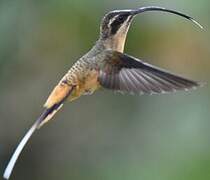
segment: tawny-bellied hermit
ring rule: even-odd
[[[161,7],[151,6],[147,7],[143,7],[138,9],[118,10],[112,11],[106,14],[102,20],[100,28],[100,36],[96,43],[88,53],[87,53],[77,61],[75,63],[65,75],[51,93],[44,105],[44,111],[40,117],[35,122],[26,134],[16,149],[5,171],[4,176],[5,179],[9,179],[14,166],[23,148],[35,130],[39,128],[51,119],[54,115],[62,106],[65,100],[74,100],[80,97],[81,95],[90,94],[102,87],[108,89],[124,92],[147,94],[158,93],[173,92],[179,90],[186,90],[200,86],[201,83],[187,79],[183,77],[171,73],[144,62],[138,59],[123,53],[126,37],[131,23],[135,16],[141,13],[149,11],[161,11],[175,14],[186,18],[202,28],[202,27],[199,23],[189,16],[179,12]]]

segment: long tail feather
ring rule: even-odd
[[[36,129],[39,123],[38,119],[29,130],[23,138],[17,147],[10,160],[7,166],[3,175],[3,176],[5,179],[9,179],[9,178],[11,174],[15,164],[22,150],[32,135]]]
[[[49,115],[52,119],[52,115],[54,115],[56,111],[58,110],[54,108],[56,107],[51,107],[53,108],[47,109],[42,113],[42,114],[35,122],[25,135],[17,147],[10,160],[6,168],[3,176],[5,179],[9,179],[15,164],[21,152],[32,135],[35,131],[37,129],[43,125],[43,123],[47,117],[48,119]]]
[[[38,129],[44,124],[52,118],[55,114],[62,106],[67,97],[70,95],[73,89],[73,87],[66,96],[61,101],[50,108],[45,109],[43,113],[41,115],[35,122],[25,135],[17,147],[12,156],[7,166],[3,175],[3,176],[5,179],[9,179],[15,164],[19,156],[26,144],[29,140],[32,135],[35,131],[37,129]]]

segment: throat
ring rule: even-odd
[[[124,52],[124,48],[126,39],[126,34],[125,36],[123,35],[124,36],[115,35],[115,36],[108,38],[104,40],[103,39],[103,44],[106,49],[109,49],[123,53]]]

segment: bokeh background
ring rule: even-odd
[[[100,20],[107,11],[118,9],[140,7],[144,5],[158,5],[181,11],[191,15],[206,28],[201,30],[189,21],[179,17],[159,12],[152,12],[139,15],[135,20],[129,32],[125,52],[154,64],[193,79],[207,82],[206,86],[190,92],[179,92],[174,94],[145,96],[117,94],[107,90],[101,90],[90,96],[85,96],[74,102],[66,104],[53,121],[35,133],[21,155],[12,175],[11,179],[18,180],[71,180],[169,180],[206,180],[210,178],[210,88],[208,83],[210,79],[210,20],[210,0],[178,0],[174,1],[156,0],[124,0],[118,1],[108,0],[104,1],[94,0],[44,0],[0,0],[0,7],[0,148],[0,173],[1,175],[14,149],[26,131],[42,111],[42,105],[54,86],[74,62],[93,46],[98,37]]]

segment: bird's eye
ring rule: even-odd
[[[124,15],[120,15],[116,17],[113,22],[112,21],[110,28],[111,26],[111,33],[114,34],[116,33],[123,23],[124,23],[128,16]]]
[[[121,23],[122,21],[123,23],[126,17],[127,16],[123,16],[121,15],[117,17],[117,21]]]

